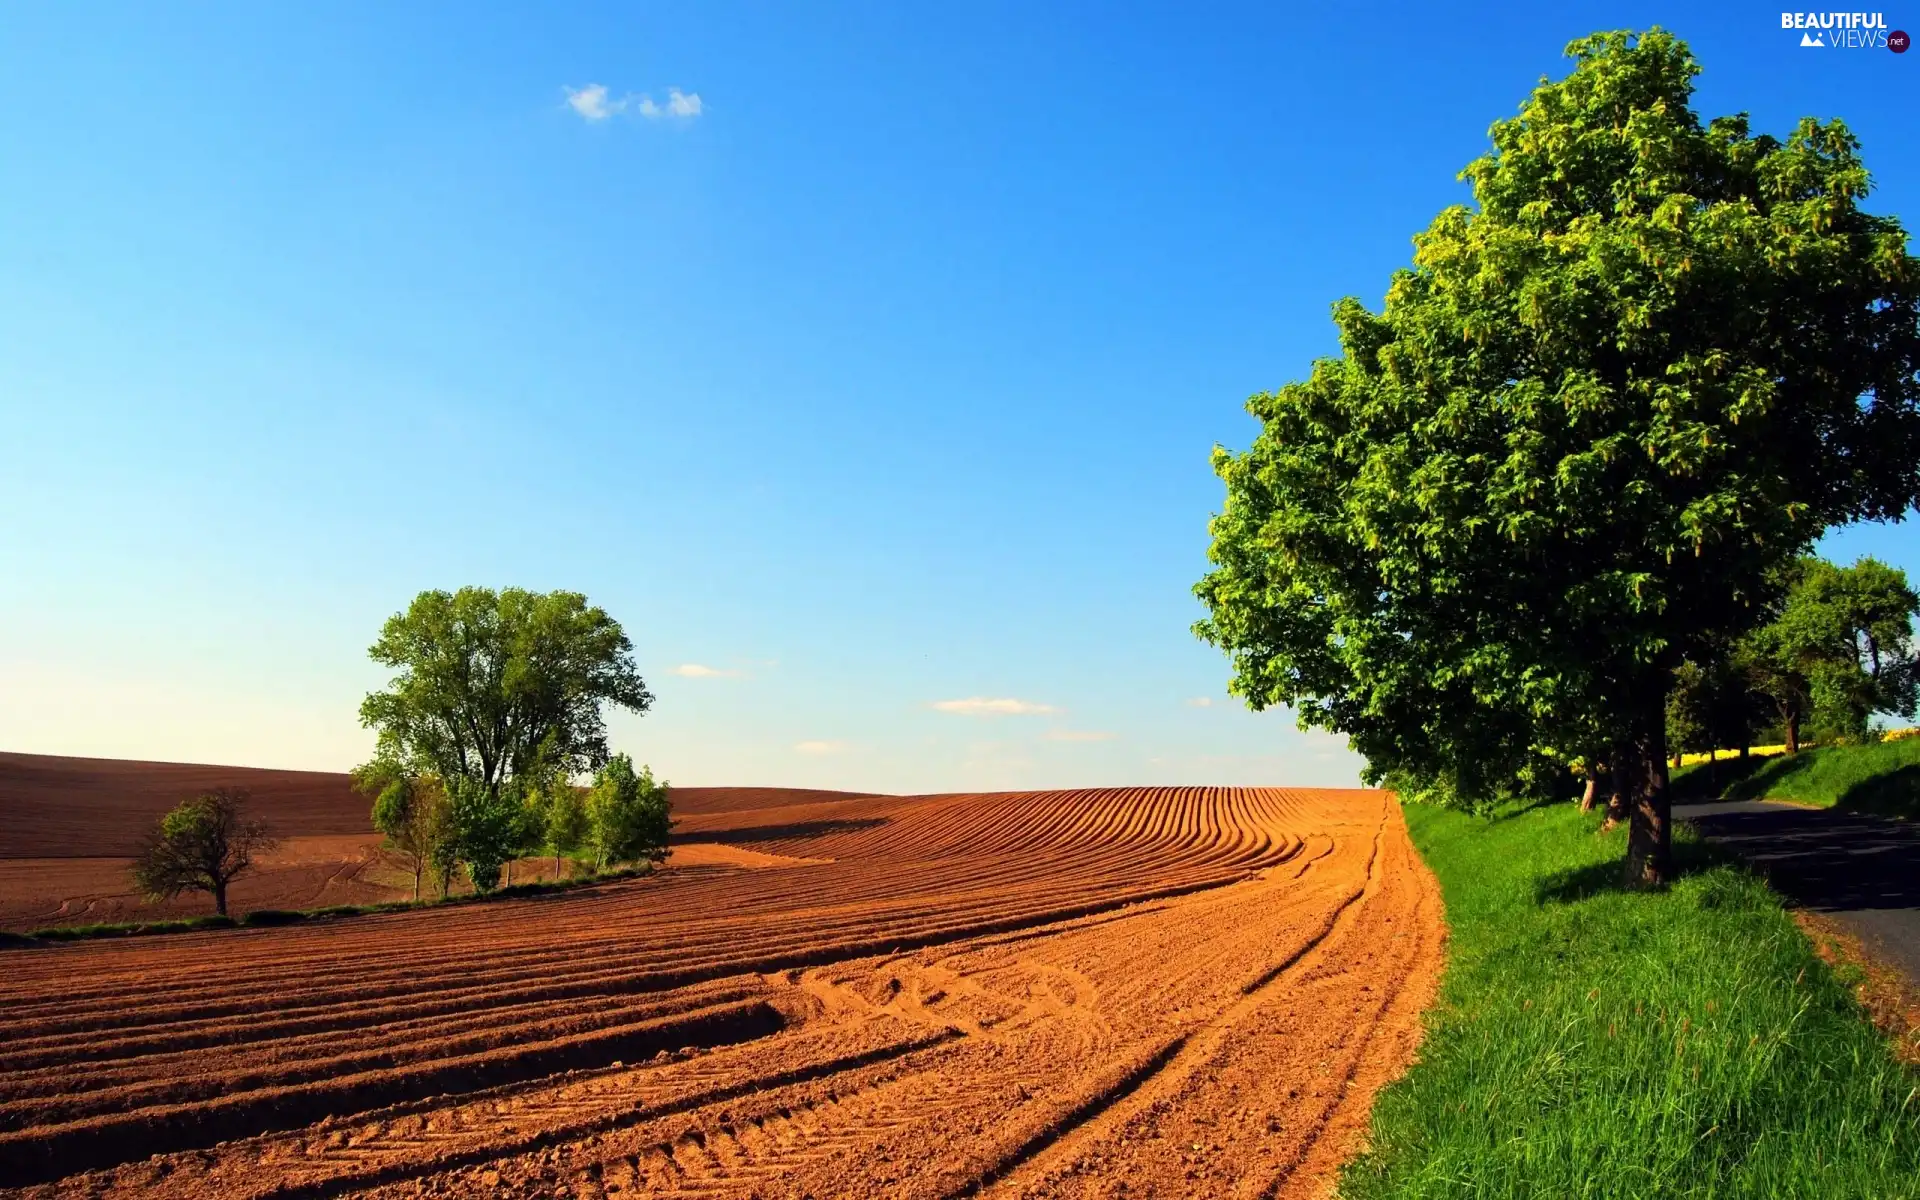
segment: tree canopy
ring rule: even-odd
[[[549,779],[597,769],[609,756],[603,710],[609,704],[643,714],[654,701],[633,663],[630,641],[617,622],[578,593],[468,587],[455,592],[420,592],[406,611],[389,618],[369,655],[399,673],[385,689],[369,694],[360,708],[362,724],[379,732],[378,755],[402,773],[435,775],[449,783],[466,780],[496,797],[510,780],[534,787]]]
[[[233,880],[250,869],[255,857],[278,844],[263,821],[246,815],[247,792],[237,789],[219,789],[185,801],[164,815],[142,842],[130,871],[141,893],[153,899],[170,899],[188,890],[206,891],[213,897],[217,914],[227,916],[227,890]]]
[[[1911,715],[1920,701],[1920,663],[1916,660],[1913,621],[1920,613],[1920,601],[1903,572],[1867,557],[1846,568],[1815,558],[1798,560],[1782,573],[1787,587],[1772,620],[1748,634],[1737,648],[1737,662],[1744,668],[1748,684],[1770,701],[1789,750],[1796,751],[1804,728],[1823,738],[1861,737],[1875,711]]]
[[[1348,297],[1333,307],[1342,353],[1315,363],[1307,379],[1248,401],[1263,428],[1247,452],[1214,451],[1227,501],[1212,523],[1211,570],[1195,590],[1210,611],[1195,631],[1231,655],[1233,691],[1255,708],[1292,705],[1302,725],[1344,732],[1367,760],[1370,779],[1463,799],[1538,787],[1569,760],[1599,752],[1626,771],[1633,818],[1626,871],[1635,883],[1666,878],[1665,715],[1673,672],[1690,656],[1762,622],[1777,569],[1837,522],[1900,518],[1920,495],[1920,276],[1899,223],[1861,209],[1870,182],[1855,139],[1840,121],[1803,120],[1785,140],[1752,133],[1745,115],[1702,122],[1689,105],[1698,65],[1683,42],[1657,31],[1599,34],[1571,43],[1572,74],[1539,84],[1518,115],[1493,125],[1491,151],[1465,168],[1476,205],[1448,208],[1416,239],[1413,265],[1394,274],[1379,314]]]
[[[421,899],[421,879],[427,867],[434,864],[436,856],[455,839],[452,810],[445,791],[437,778],[430,776],[402,776],[380,781],[372,813],[374,827],[387,836],[388,845],[412,859],[414,877],[413,900]]]
[[[665,858],[671,824],[669,787],[664,781],[656,782],[649,768],[642,766],[637,772],[626,754],[615,755],[599,773],[585,803],[587,825],[585,841],[600,868],[619,863],[657,862]]]

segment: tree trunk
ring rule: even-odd
[[[421,898],[422,880],[425,864],[424,857],[415,854],[416,864],[414,875],[413,900],[417,904]]]
[[[210,888],[216,907],[216,914],[223,917],[227,915],[227,883],[223,881],[215,881]]]
[[[1623,869],[1625,886],[1636,889],[1660,887],[1672,881],[1670,818],[1665,723],[1666,678],[1663,674],[1639,703],[1635,720],[1634,741],[1627,759],[1630,810],[1628,844]]]
[[[1709,788],[1717,795],[1718,791],[1717,778],[1717,750],[1709,748]]]
[[[556,853],[554,859],[554,878],[557,883],[561,880],[561,855]]]
[[[1750,755],[1750,746],[1743,741],[1739,751],[1739,758],[1743,761],[1747,760]]]
[[[1580,812],[1585,813],[1591,812],[1595,806],[1597,789],[1597,768],[1588,772],[1580,804]]]
[[[1616,748],[1609,762],[1607,777],[1608,796],[1604,829],[1611,829],[1628,820],[1628,788],[1624,763],[1630,751],[1626,746]]]
[[[1795,714],[1789,716],[1785,723],[1787,754],[1792,755],[1797,754],[1799,747],[1799,716]]]

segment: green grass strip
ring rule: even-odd
[[[1920,818],[1920,736],[1896,741],[1823,747],[1790,755],[1724,760],[1712,765],[1691,765],[1674,773],[1674,798],[1678,803],[1723,797],[1736,800],[1777,799],[1913,819]]]
[[[1685,874],[1666,893],[1626,893],[1616,887],[1624,835],[1597,835],[1597,819],[1561,803],[1492,819],[1408,805],[1408,826],[1443,888],[1451,934],[1448,970],[1415,1066],[1377,1099],[1369,1148],[1343,1174],[1346,1200],[1392,1197],[1661,1197],[1886,1200],[1920,1195],[1920,1079],[1902,1067],[1766,886],[1684,835],[1676,849]]]

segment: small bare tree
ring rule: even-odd
[[[155,829],[145,837],[132,867],[133,880],[142,893],[155,900],[171,899],[184,891],[195,890],[211,893],[218,915],[227,916],[227,890],[230,882],[250,868],[256,856],[278,845],[263,822],[245,815],[248,792],[222,788],[183,802],[163,817]]]

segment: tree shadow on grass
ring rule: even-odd
[[[1490,823],[1497,824],[1518,818],[1541,809],[1551,808],[1565,803],[1567,798],[1560,796],[1550,796],[1536,799],[1508,801],[1487,810],[1484,815]]]
[[[1615,859],[1552,873],[1536,881],[1534,897],[1536,904],[1579,902],[1604,893],[1627,891],[1622,858]],[[1675,836],[1672,847],[1674,881],[1699,872],[1734,861],[1730,856],[1690,836]]]
[[[1752,756],[1745,759],[1734,758],[1724,759],[1712,764],[1697,764],[1674,773],[1671,778],[1671,802],[1675,804],[1704,803],[1722,799],[1751,799],[1764,794],[1770,779],[1755,778],[1771,764],[1779,764],[1782,758]],[[1776,778],[1781,773],[1776,770],[1769,775]]]
[[[1912,819],[1920,817],[1920,764],[1910,764],[1868,778],[1849,787],[1841,796],[1836,807],[1844,811],[1861,812]]]

